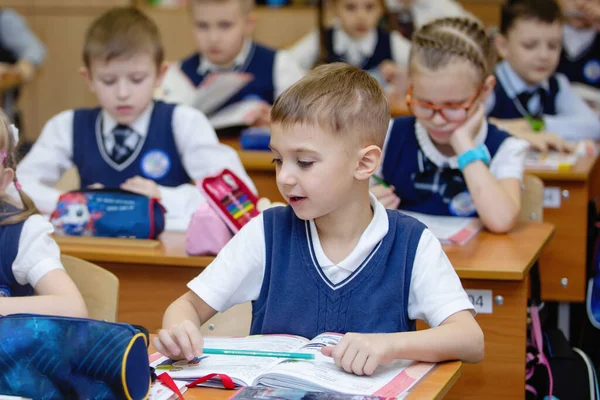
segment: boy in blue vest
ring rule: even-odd
[[[369,191],[369,179],[379,166],[390,113],[383,91],[374,78],[357,67],[335,63],[318,67],[280,96],[271,110],[272,132],[270,145],[274,158],[278,188],[290,205],[269,209],[246,225],[203,272],[188,284],[189,291],[169,306],[163,320],[163,328],[154,342],[159,351],[168,357],[189,359],[202,353],[203,341],[199,331],[200,326],[218,312],[222,312],[236,304],[252,301],[253,314],[250,334],[292,334],[311,338],[323,332],[337,332],[345,335],[336,346],[323,348],[322,353],[333,358],[344,371],[360,375],[371,375],[379,365],[399,358],[435,362],[454,359],[477,363],[484,356],[483,335],[472,314],[473,309],[452,266],[438,241],[425,226],[395,210],[386,210]],[[424,319],[433,329],[415,332],[415,319]]]
[[[543,131],[555,134],[567,140],[600,139],[600,119],[573,91],[568,80],[563,74],[554,74],[560,59],[562,36],[561,10],[554,0],[512,0],[503,6],[502,11],[500,34],[496,36],[496,48],[504,60],[496,66],[496,76],[498,83],[486,102],[488,116],[509,121],[494,121],[495,124],[515,134]]]
[[[574,0],[560,0],[559,4],[565,17],[565,24],[563,28],[563,49],[558,67],[558,71],[564,74],[573,82],[579,82],[600,89],[600,22],[594,12],[594,6],[600,10],[600,3],[585,2]]]
[[[255,0],[191,0],[189,7],[197,51],[170,68],[180,69],[194,87],[201,85],[210,74],[221,72],[238,72],[251,74],[253,79],[216,109],[215,113],[225,107],[249,98],[256,98],[265,102],[262,112],[257,114],[256,124],[267,123],[270,106],[284,90],[303,76],[303,71],[285,51],[276,51],[256,43],[251,38],[256,22],[253,10]],[[179,97],[177,90],[178,85],[172,81],[179,75],[168,71],[160,91],[165,101],[176,101]]]
[[[203,114],[187,106],[169,104],[152,100],[153,92],[160,83],[162,73],[163,51],[157,26],[141,12],[133,8],[114,8],[96,19],[86,33],[83,55],[85,65],[82,74],[90,89],[97,97],[100,104],[98,108],[68,110],[57,115],[48,122],[31,151],[19,165],[21,181],[39,209],[45,214],[53,212],[60,194],[54,187],[65,171],[74,166],[78,168],[82,189],[93,185],[127,190],[161,200],[167,211],[167,229],[185,230],[202,197],[192,182],[229,168],[254,189],[234,150],[219,143],[214,131]]]

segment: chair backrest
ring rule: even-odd
[[[523,185],[524,189],[522,194],[521,203],[521,210],[519,219],[522,221],[528,221],[543,222],[544,182],[538,177],[531,175],[524,175],[523,180]]]
[[[251,302],[247,302],[242,304],[239,304],[222,313],[218,313],[214,316],[201,327],[201,332],[203,336],[246,336],[249,334],[252,314],[252,309]]]
[[[61,255],[61,261],[66,271],[72,279],[82,295],[87,307],[89,318],[100,320],[105,320],[111,322],[116,322],[117,318],[119,293],[119,280],[113,273],[87,261],[66,255]]]

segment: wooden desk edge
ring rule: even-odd
[[[408,394],[407,399],[412,400],[427,398],[434,400],[439,400],[444,398],[445,396],[460,378],[462,374],[462,361],[450,361],[448,362],[438,363]],[[438,379],[444,382],[445,383],[439,383]],[[445,378],[450,375],[450,379]]]
[[[526,169],[525,174],[536,176],[545,181],[587,181],[594,170],[596,165],[600,159],[598,155],[582,157],[574,167],[567,171],[547,170]]]

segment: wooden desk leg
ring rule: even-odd
[[[485,335],[485,357],[483,362],[479,364],[463,364],[461,377],[444,399],[495,399],[499,398],[516,399],[523,399],[525,395],[525,361],[526,339],[527,297],[528,281],[508,281],[462,280],[463,286],[468,289],[492,290],[493,297],[502,296],[502,305],[493,303],[493,314],[478,314],[476,318]]]
[[[201,272],[203,268],[180,267],[153,265],[142,265],[107,263],[99,263],[102,267],[112,271],[120,280],[119,295],[118,321],[145,326],[152,333],[156,333],[162,326],[162,318],[168,306],[187,291],[187,283]]]

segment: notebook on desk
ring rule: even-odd
[[[314,360],[243,356],[215,355],[205,355],[191,361],[172,361],[163,356],[151,363],[158,373],[165,371],[174,379],[192,381],[210,374],[223,374],[229,376],[237,387],[248,386],[262,386],[311,391],[396,397],[403,394],[428,373],[435,364],[415,362],[407,360],[397,360],[387,365],[380,365],[374,374],[368,377],[349,374],[338,368],[332,359],[321,355],[319,350],[324,346],[337,344],[343,335],[332,333],[324,333],[311,340],[293,335],[271,335],[251,336],[243,338],[211,337],[204,337],[204,346],[210,348],[254,350],[280,352],[297,352],[315,354]],[[220,380],[210,379],[201,386],[223,387]]]
[[[416,219],[425,225],[442,244],[463,245],[469,241],[484,228],[479,218],[469,217],[441,216],[425,214],[401,210],[399,211]]]

